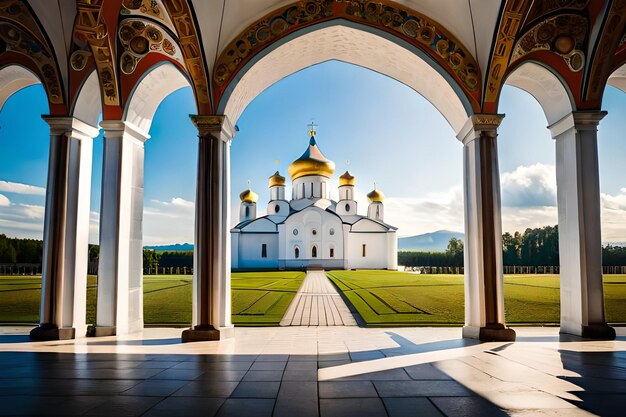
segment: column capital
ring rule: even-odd
[[[105,132],[105,138],[121,137],[125,134],[129,134],[133,138],[143,143],[151,138],[148,132],[146,132],[135,125],[129,122],[120,120],[103,120],[100,122],[100,126]]]
[[[466,121],[457,135],[457,139],[465,145],[475,139],[485,132],[491,132],[495,135],[496,131],[505,115],[503,114],[472,114]]]
[[[98,128],[90,125],[72,116],[61,116],[43,115],[42,118],[50,127],[50,131],[52,135],[61,135],[66,134],[70,136],[81,140],[92,139],[98,136],[99,132]]]
[[[553,138],[556,139],[565,132],[573,128],[580,131],[585,130],[596,130],[599,123],[608,113],[607,111],[599,110],[587,110],[585,111],[574,111],[568,114],[548,127]]]
[[[200,136],[205,136],[210,135],[218,138],[226,142],[230,142],[236,134],[236,131],[229,119],[226,115],[190,115],[191,120],[198,130]]]

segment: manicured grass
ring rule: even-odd
[[[259,272],[255,273],[232,273],[232,321],[239,325],[277,325],[280,321],[305,276],[303,272]],[[191,323],[192,300],[192,277],[188,275],[149,275],[144,277],[144,320],[146,325],[187,325]],[[0,323],[25,324],[34,324],[38,322],[41,285],[41,276],[0,276]],[[88,276],[87,299],[87,323],[95,323],[97,278],[93,276]]]
[[[421,275],[392,271],[333,271],[326,273],[329,277],[353,304],[368,325],[377,326],[425,325],[462,325],[464,321],[464,292],[462,275]],[[536,323],[559,324],[559,275],[510,275],[504,277],[505,309],[507,323],[515,324],[527,324]],[[626,322],[626,275],[606,275],[604,279],[605,303],[607,322]]]
[[[249,273],[232,273],[232,319],[234,324],[239,325],[270,326],[278,325],[306,275],[302,272],[251,272]]]

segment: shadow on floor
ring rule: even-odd
[[[87,339],[87,344],[93,346],[142,346],[165,345],[170,345],[181,344],[181,338],[170,338],[168,339],[158,339],[136,340],[121,340],[99,341],[91,341],[91,339]]]
[[[0,344],[26,343],[31,341],[29,335],[0,335]]]

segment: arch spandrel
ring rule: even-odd
[[[401,5],[391,2],[367,2],[363,1],[339,2],[328,0],[313,0],[306,2],[297,2],[275,10],[251,25],[233,39],[220,55],[214,67],[212,82],[215,103],[222,103],[222,97],[232,84],[257,56],[285,37],[296,36],[306,28],[339,19],[354,24],[372,28],[399,43],[406,43],[426,56],[455,82],[471,104],[470,109],[478,110],[481,99],[481,77],[478,65],[472,53],[445,28],[433,20]]]
[[[99,83],[97,71],[93,69],[78,90],[71,111],[72,116],[92,126],[97,126],[102,112],[102,105],[100,83]]]
[[[257,95],[277,81],[306,67],[334,59],[368,68],[386,75],[405,84],[425,97],[442,113],[455,132],[459,131],[471,113],[471,104],[467,100],[464,104],[459,97],[464,97],[462,93],[454,90],[449,81],[413,52],[378,35],[343,25],[333,25],[304,34],[279,46],[261,58],[242,74],[241,78],[232,83],[232,90],[227,91],[218,107],[218,112],[226,114],[234,124],[245,108]]]

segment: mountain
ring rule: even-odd
[[[408,237],[402,237],[398,238],[398,250],[427,251],[445,251],[450,240],[452,237],[463,240],[464,236],[463,233],[444,230]]]
[[[176,244],[156,246],[146,246],[143,248],[152,249],[158,251],[193,251],[195,245],[187,243],[182,243],[184,244]]]

